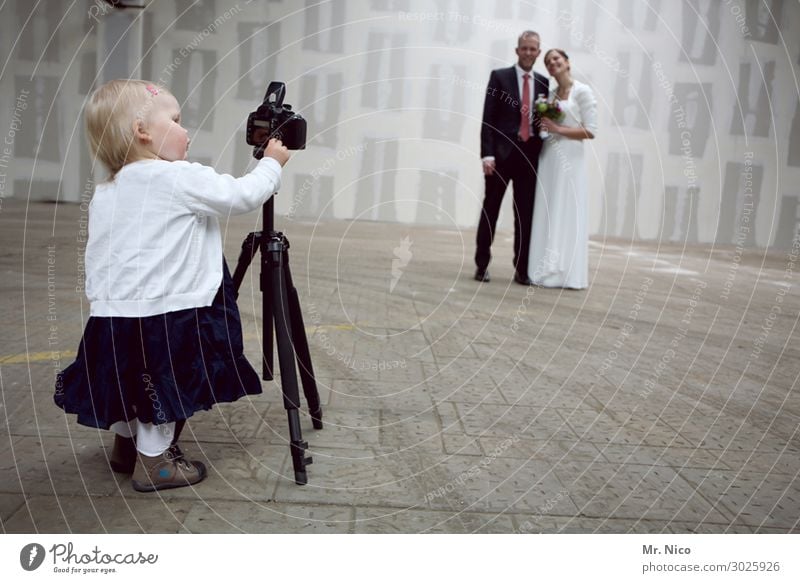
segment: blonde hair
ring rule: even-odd
[[[106,83],[94,91],[85,106],[84,113],[90,151],[94,158],[99,160],[109,169],[111,181],[124,165],[142,158],[141,149],[135,138],[134,128],[137,120],[144,121],[151,106],[153,97],[159,92],[166,90],[148,81],[131,79],[118,79]]]

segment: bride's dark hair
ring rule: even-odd
[[[549,54],[553,52],[556,52],[562,56],[565,60],[569,61],[569,58],[566,52],[562,49],[556,48],[552,48],[546,52],[544,58],[544,62],[546,63]]]

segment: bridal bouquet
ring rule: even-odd
[[[545,117],[553,120],[559,122],[563,120],[565,116],[564,112],[561,108],[559,101],[553,97],[553,101],[548,101],[544,95],[539,95],[534,103],[536,111],[540,117]],[[550,134],[545,129],[540,129],[539,136],[543,140],[548,138]]]

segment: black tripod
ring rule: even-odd
[[[312,458],[304,456],[309,444],[302,440],[299,413],[299,395],[295,363],[297,359],[305,397],[314,429],[322,429],[322,412],[301,311],[299,297],[291,276],[288,253],[289,243],[283,233],[274,231],[274,198],[271,197],[263,206],[263,231],[250,233],[244,241],[233,278],[234,285],[237,295],[246,271],[257,251],[261,252],[260,290],[262,295],[263,340],[262,361],[262,378],[267,381],[273,380],[273,322],[276,337],[284,406],[288,414],[290,445],[296,484],[307,485],[306,465],[312,464]]]

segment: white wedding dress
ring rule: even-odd
[[[575,140],[552,134],[544,143],[539,160],[532,226],[528,274],[533,283],[539,286],[580,289],[588,288],[588,177],[586,167],[585,153],[587,140]],[[561,125],[573,127],[583,126],[596,136],[597,128],[597,108],[595,96],[588,85],[575,81],[567,100],[560,102],[565,115]],[[551,92],[550,99],[555,96],[555,92]]]

